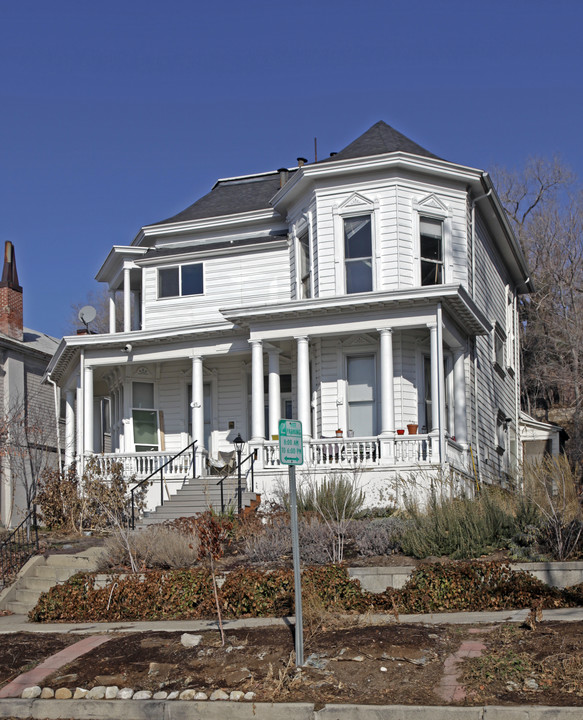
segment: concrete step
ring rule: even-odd
[[[70,571],[66,568],[53,567],[45,565],[42,565],[35,568],[31,574],[34,577],[41,578],[54,583],[64,581],[70,577]]]
[[[23,578],[19,586],[21,590],[29,590],[39,592],[45,591],[59,582],[57,579],[42,577],[28,576]],[[60,582],[64,582],[67,578],[65,578]]]
[[[70,555],[59,554],[57,555],[49,555],[46,560],[46,565],[50,567],[59,568],[68,568],[87,569],[93,567],[94,563],[94,559],[88,556]]]
[[[53,555],[46,558],[37,555],[32,564],[16,581],[13,585],[3,591],[0,607],[8,609],[15,613],[25,614],[36,605],[41,592],[45,592],[58,583],[64,582],[77,572],[84,571],[93,571],[97,569],[97,560],[104,550],[100,547],[92,547],[76,555]]]
[[[31,608],[24,604],[16,601],[6,603],[5,609],[9,610],[13,613],[19,615],[27,615]]]
[[[19,587],[17,596],[15,599],[15,601],[24,605],[29,609],[34,607],[40,595],[40,591],[38,590],[23,589]],[[49,586],[46,590],[47,590],[51,587]]]

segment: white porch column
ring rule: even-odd
[[[265,440],[264,392],[263,350],[261,340],[250,340],[252,357],[252,386],[251,441]]]
[[[465,352],[463,348],[455,349],[453,361],[454,391],[454,433],[457,442],[463,445],[467,443],[467,426],[466,403],[465,370]]]
[[[381,435],[394,435],[394,395],[392,329],[388,328],[379,329],[380,335],[380,359],[381,371],[380,375],[381,387]]]
[[[302,424],[303,437],[311,437],[311,409],[310,374],[309,351],[308,336],[301,336],[295,338],[297,342],[297,390],[298,418]]]
[[[65,467],[68,468],[74,460],[75,456],[75,389],[67,389],[65,393],[66,412],[65,421]]]
[[[192,440],[197,442],[196,450],[198,452],[204,448],[204,402],[203,371],[202,356],[196,354],[192,359],[192,396],[191,400],[192,420]]]
[[[268,350],[269,366],[269,383],[268,387],[269,395],[269,439],[271,440],[273,436],[278,435],[279,429],[279,421],[281,413],[280,369],[279,357],[280,349],[273,348]]]
[[[93,400],[93,367],[89,365],[85,365],[84,370],[84,386],[83,391],[84,399],[83,403],[84,411],[84,427],[83,431],[84,439],[84,449],[85,453],[94,453],[94,437],[93,427],[94,423]]]
[[[133,295],[134,301],[133,305],[132,318],[132,326],[134,330],[140,330],[140,293],[136,291]]]
[[[123,287],[124,297],[124,311],[123,326],[124,332],[131,332],[131,301],[130,278],[130,267],[124,267],[123,274],[123,279],[124,283]]]
[[[432,426],[431,434],[437,439],[439,435],[440,425],[440,417],[439,374],[439,360],[437,324],[430,326],[430,343],[431,365],[431,402],[432,416],[431,420]],[[437,449],[434,444],[433,448]],[[442,461],[440,456],[439,461]]]
[[[116,290],[109,290],[109,333],[116,333],[116,306],[115,302],[116,298]]]

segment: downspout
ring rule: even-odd
[[[474,369],[474,417],[477,472],[480,485],[482,485],[481,466],[481,450],[479,432],[478,392],[478,383],[477,379],[478,371],[478,363],[477,340],[474,338],[474,359],[473,363]],[[471,205],[471,240],[472,262],[472,300],[475,301],[476,271],[475,230],[475,207],[478,202],[492,194],[492,188],[487,192],[473,199]]]
[[[55,417],[56,427],[57,450],[58,466],[61,471],[63,467],[61,452],[60,429],[60,405],[59,401],[57,384],[52,380],[50,372],[47,375],[47,381],[53,386],[54,396]]]
[[[77,470],[80,477],[84,472],[85,454],[85,371],[85,349],[81,347],[80,354],[80,378],[81,400],[81,405],[79,417],[79,422],[81,430],[81,441],[80,446],[78,449],[78,455],[81,461],[80,466]]]

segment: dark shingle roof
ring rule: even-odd
[[[395,152],[403,152],[437,159],[441,159],[388,125],[383,121],[379,121],[341,151],[332,156],[321,161],[326,162],[363,157]]]
[[[162,225],[271,208],[270,201],[280,188],[280,179],[278,171],[255,176],[222,180],[218,181],[210,192],[178,214],[154,224]],[[384,121],[379,121],[345,148],[333,156],[318,162],[326,162],[370,156],[394,152],[403,152],[438,159],[439,158],[388,125]],[[293,175],[294,169],[288,174]]]
[[[278,172],[275,172],[254,177],[222,180],[218,181],[211,191],[186,209],[174,216],[157,223],[157,225],[201,219],[270,208],[270,201],[280,188],[280,177]]]

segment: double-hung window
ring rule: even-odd
[[[298,249],[299,259],[298,266],[300,285],[300,299],[306,299],[312,297],[311,288],[311,262],[310,253],[309,234],[307,228],[298,238]]]
[[[441,220],[425,217],[421,217],[419,222],[420,224],[420,249],[421,271],[421,285],[425,286],[441,284],[444,282],[443,259],[443,224]]]
[[[372,291],[373,287],[372,246],[371,215],[344,218],[344,245],[345,261],[346,293],[351,294]]]
[[[204,292],[203,272],[203,263],[197,263],[166,268],[160,268],[158,271],[158,297],[163,298],[187,296],[201,294]]]

